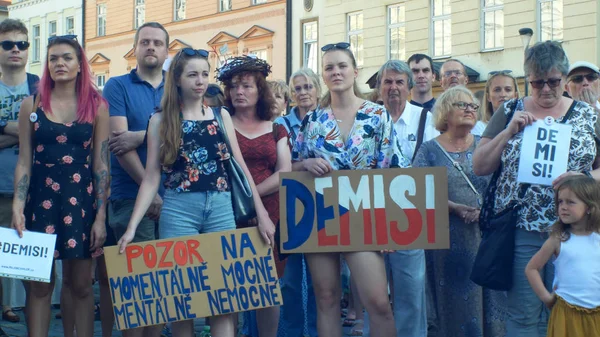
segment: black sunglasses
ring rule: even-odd
[[[12,41],[6,40],[0,42],[4,50],[8,51],[12,50],[16,45],[18,49],[22,51],[28,49],[30,45],[30,43],[26,41]]]
[[[74,35],[70,34],[68,35],[56,36],[52,36],[48,38],[48,44],[49,44],[54,41],[58,39],[75,40],[77,40],[77,35]]]
[[[338,42],[340,43],[329,44],[325,45],[320,49],[324,52],[334,49],[347,49],[351,46],[350,43],[344,42]]]
[[[555,88],[559,86],[562,79],[560,78],[550,78],[547,80],[543,80],[543,79],[532,81],[529,82],[533,88],[537,89],[541,89],[546,85],[544,84],[548,84],[549,88]]]
[[[197,49],[197,50],[190,48],[184,48],[183,47],[182,52],[188,56],[193,56],[197,55],[204,58],[208,58],[209,54],[209,52],[203,49]]]
[[[585,75],[577,75],[573,76],[568,80],[575,83],[579,83],[578,84],[583,82],[584,78],[589,82],[593,82],[599,79],[600,75],[597,73],[593,72]]]

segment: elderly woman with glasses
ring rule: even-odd
[[[541,337],[546,335],[547,315],[542,301],[538,299],[528,282],[524,273],[525,266],[546,240],[548,227],[558,220],[554,202],[553,187],[559,185],[567,176],[578,175],[588,175],[600,180],[600,171],[594,169],[599,149],[595,140],[597,136],[594,131],[597,115],[589,105],[562,96],[570,63],[559,42],[547,41],[538,43],[527,50],[524,67],[525,74],[532,88],[532,96],[506,102],[492,117],[473,156],[473,169],[477,175],[488,175],[500,169],[496,185],[490,185],[490,192],[497,186],[493,206],[493,213],[497,214],[511,207],[515,202],[522,204],[515,225],[516,226],[513,270],[505,270],[513,275],[513,286],[508,292],[508,304],[509,316],[507,326],[508,337]],[[551,186],[519,183],[517,177],[522,148],[523,130],[537,120],[562,122],[572,126],[571,139],[560,139],[570,143],[566,173],[556,177]],[[539,271],[548,290],[552,292],[553,269],[550,263]]]
[[[506,316],[502,294],[488,290],[483,290],[468,279],[480,241],[480,233],[478,225],[480,206],[480,196],[485,190],[489,182],[489,176],[476,176],[472,169],[472,155],[481,138],[471,133],[477,119],[478,102],[469,90],[462,86],[457,86],[447,90],[437,99],[434,109],[435,127],[443,134],[421,145],[413,162],[413,167],[431,167],[438,166],[447,167],[449,187],[450,235],[450,249],[426,251],[427,278],[429,301],[427,306],[430,328],[434,330],[437,337],[471,336],[501,337],[505,335],[504,318]]]
[[[472,132],[477,135],[481,135],[495,111],[505,102],[519,97],[519,93],[516,78],[512,75],[510,70],[503,70],[490,72],[485,88],[482,103],[483,105],[478,112],[478,120],[479,119]]]

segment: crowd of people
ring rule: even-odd
[[[151,21],[138,28],[133,43],[138,66],[128,74],[111,77],[101,93],[95,88],[85,52],[74,35],[50,37],[42,79],[25,72],[28,53],[27,29],[21,22],[10,19],[0,22],[0,94],[2,98],[0,126],[0,173],[15,180],[0,182],[0,218],[2,227],[57,234],[55,271],[51,283],[23,282],[27,305],[13,300],[20,283],[3,277],[2,319],[13,322],[20,320],[12,308],[24,306],[29,337],[48,336],[54,287],[60,286],[60,306],[65,336],[92,337],[95,309],[102,320],[102,336],[111,336],[114,322],[102,247],[117,245],[122,252],[131,243],[256,226],[263,240],[273,247],[284,305],[252,311],[209,317],[211,336],[232,337],[238,333],[250,337],[342,336],[342,326],[350,326],[352,336],[471,337],[600,336],[600,185],[600,132],[598,126],[600,86],[598,66],[586,62],[570,63],[559,42],[539,42],[526,51],[523,70],[532,94],[523,98],[511,70],[489,73],[481,101],[467,88],[468,78],[465,65],[457,59],[447,59],[437,73],[429,56],[415,53],[406,61],[390,60],[380,67],[371,100],[365,100],[356,83],[359,70],[348,42],[323,45],[321,78],[308,68],[297,69],[287,81],[267,81],[271,65],[253,56],[238,56],[211,70],[207,50],[186,48],[179,51],[164,70],[170,37],[164,26]],[[401,250],[383,253],[372,251],[280,255],[275,239],[279,218],[279,172],[305,171],[319,177],[335,170],[402,168],[447,166],[450,248],[443,250]],[[514,266],[505,272],[513,278],[511,290],[497,291],[479,286],[468,278],[481,243],[479,221],[492,193],[490,208],[497,215],[519,203],[514,244]],[[517,176],[525,126],[548,118],[572,125],[567,172],[555,178],[552,186],[518,183]],[[237,222],[233,212],[231,182],[225,163],[235,158],[252,188],[256,219]],[[123,336],[160,336],[168,328],[174,337],[194,336],[193,320],[122,331]],[[99,306],[95,306],[91,279],[97,279],[101,293]],[[435,100],[431,86],[438,79],[444,92]],[[221,85],[208,83],[214,72]]]

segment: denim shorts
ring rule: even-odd
[[[204,192],[176,192],[172,190],[166,190],[163,199],[163,204],[159,222],[159,239],[164,239],[230,230],[236,229],[236,225],[231,200],[231,192],[208,191]]]

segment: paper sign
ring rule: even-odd
[[[114,314],[117,327],[120,330],[250,310],[283,304],[271,248],[264,243],[256,227],[251,228],[146,242],[129,244],[123,254],[119,254],[118,247],[105,247],[105,255]]]
[[[524,129],[519,164],[518,176],[517,180],[521,183],[529,183],[550,186],[552,185],[552,181],[567,170],[572,126],[564,123],[547,123],[540,119]]]
[[[226,42],[222,47],[219,48],[219,51],[221,55],[226,55],[228,51],[228,46]]]
[[[341,252],[416,249],[448,249],[449,243],[448,184],[446,167],[428,168],[361,170],[340,170],[321,177],[315,177],[308,172],[280,173],[280,216],[281,252]]]
[[[15,229],[0,228],[0,277],[4,277],[44,282],[49,283],[51,279],[52,266],[54,258],[56,235],[27,231],[23,232],[23,238],[20,239]]]

